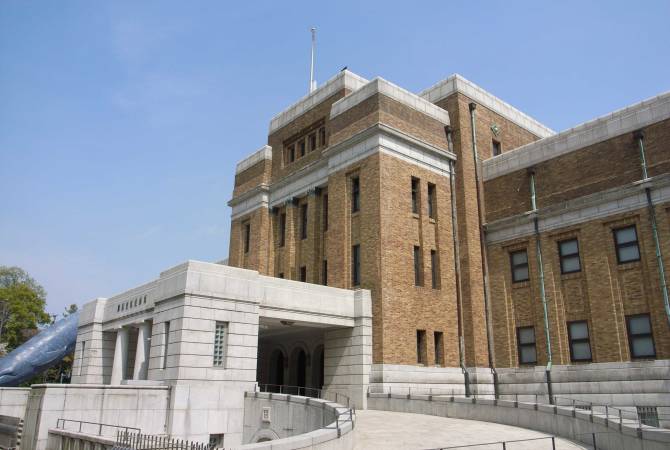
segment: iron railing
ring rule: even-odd
[[[544,440],[550,440],[551,449],[554,450],[556,449],[555,436],[547,436],[545,437],[533,438],[513,440],[499,441],[483,443],[460,445],[444,447],[434,448],[429,450],[445,450],[452,449],[469,448],[473,448],[487,446],[493,446],[500,445],[502,450],[506,450],[508,444],[537,441]],[[542,447],[533,447],[539,449]]]
[[[656,412],[653,423],[646,417],[642,417],[635,405],[631,409],[627,409],[585,401],[567,397],[553,396],[554,404],[558,406],[567,406],[576,409],[582,409],[586,411],[590,411],[590,420],[593,421],[594,416],[604,418],[606,426],[610,426],[608,420],[613,420],[618,423],[619,430],[621,430],[624,424],[633,425],[637,428],[640,434],[642,427],[652,427],[659,428],[659,421],[670,421],[670,414],[659,414],[657,406],[652,406]]]
[[[142,429],[128,426],[126,426],[105,424],[96,422],[59,418],[57,421],[56,428],[67,431],[76,431],[80,433],[89,434],[99,436],[103,436],[103,430],[110,428],[114,429],[118,432],[122,430],[127,433],[127,432],[131,431],[140,433]],[[74,423],[76,430],[70,428],[66,428],[66,423]],[[84,430],[90,430],[94,430],[92,433]],[[111,435],[113,435],[113,430]]]
[[[185,440],[176,439],[160,435],[152,435],[137,433],[131,433],[118,430],[116,440],[116,448],[139,450],[209,450],[214,447],[209,444]]]

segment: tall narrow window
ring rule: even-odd
[[[360,246],[358,243],[357,245],[352,246],[352,272],[351,270],[352,278],[352,286],[360,286]]]
[[[301,266],[299,270],[300,270],[299,275],[301,283],[302,282],[306,282],[307,280],[307,271],[306,266]]]
[[[591,361],[592,359],[589,335],[588,325],[586,321],[576,321],[568,323],[568,334],[570,345],[570,349],[571,361],[575,362],[582,361]]]
[[[168,321],[164,322],[164,335],[163,340],[164,338],[163,355],[162,368],[166,370],[167,364],[168,351],[169,343],[170,327],[170,323],[171,322]]]
[[[215,327],[214,342],[213,365],[217,367],[225,367],[227,339],[228,323],[226,322],[221,322],[217,321]]]
[[[412,211],[415,215],[419,213],[419,179],[412,177],[411,180],[411,193]]]
[[[321,148],[326,146],[326,132],[325,127],[321,127],[319,130],[319,138]]]
[[[444,354],[443,337],[443,333],[435,330],[434,334],[434,338],[435,360],[435,364],[439,366],[444,366]]]
[[[291,163],[295,161],[295,144],[293,144],[288,147],[288,162]]]
[[[285,246],[286,224],[286,216],[285,212],[280,214],[279,227],[279,244],[280,248]]]
[[[422,286],[422,271],[421,254],[421,250],[419,246],[413,246],[414,270],[414,278],[415,286]]]
[[[561,272],[564,274],[577,272],[581,271],[578,241],[577,239],[571,239],[567,240],[558,242],[560,262]]]
[[[517,328],[517,338],[518,350],[519,364],[533,364],[537,362],[536,351],[536,344],[534,327],[530,326],[531,327],[521,327]]]
[[[417,363],[425,365],[426,363],[426,330],[417,330],[416,333],[417,357]]]
[[[244,226],[244,253],[248,253],[250,248],[250,223],[246,222]]]
[[[323,227],[323,231],[327,231],[328,229],[328,194],[324,194],[322,198],[322,210],[323,218],[322,216]]]
[[[316,133],[314,133],[309,135],[309,151],[312,151],[316,149],[317,147],[317,140]]]
[[[510,253],[510,257],[512,273],[512,282],[521,282],[529,280],[528,259],[527,250],[521,250]]]
[[[299,157],[303,157],[305,156],[306,144],[304,139],[301,139],[298,144],[299,152]]]
[[[645,358],[654,358],[656,354],[649,314],[639,314],[626,317],[629,346],[632,359]]]
[[[301,230],[300,228],[301,238],[303,240],[307,238],[307,233],[308,217],[307,210],[308,206],[307,204],[303,204],[300,209],[301,213]]]
[[[428,185],[428,212],[429,218],[434,219],[436,218],[436,186],[430,182]]]
[[[501,143],[498,141],[494,139],[493,141],[492,139],[492,155],[495,156],[500,155],[502,152],[501,147]]]
[[[352,177],[351,180],[351,207],[352,213],[358,212],[360,208],[360,184],[359,177]]]
[[[437,253],[436,250],[431,250],[431,270],[432,288],[437,290],[440,286],[439,281],[439,273]]]
[[[327,260],[323,260],[322,265],[322,284],[325,286],[329,285],[328,284],[328,265]]]
[[[623,264],[640,260],[640,255],[637,234],[635,225],[613,230],[614,234],[617,257],[618,264]]]

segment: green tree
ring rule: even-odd
[[[39,284],[23,270],[17,267],[0,266],[0,343],[5,344],[7,352],[11,351],[36,334],[40,325],[50,324],[51,319],[45,310],[46,302],[46,293],[43,287]]]

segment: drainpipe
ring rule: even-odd
[[[449,162],[451,207],[452,229],[453,251],[456,285],[458,337],[459,343],[459,364],[464,375],[465,389],[466,396],[470,397],[469,380],[469,376],[465,366],[463,329],[462,304],[462,292],[461,273],[460,258],[457,215],[455,190],[456,192],[455,181],[455,162],[450,159]],[[446,127],[448,146],[448,150],[453,154],[452,128],[448,126]]]
[[[487,334],[487,345],[489,366],[493,377],[494,396],[497,400],[499,396],[498,389],[498,378],[494,365],[491,322],[490,317],[488,271],[488,267],[486,247],[486,231],[483,225],[484,222],[482,209],[483,205],[482,194],[480,188],[479,165],[479,160],[476,141],[476,104],[473,102],[469,104],[471,131],[472,149],[474,162],[478,215],[478,219],[480,234],[480,248],[482,263],[482,271],[484,287],[485,322]]]
[[[651,196],[651,188],[648,183],[645,188],[647,203],[655,248],[655,252],[659,273],[660,288],[662,293],[667,320],[670,326],[670,304],[666,279],[664,263],[662,255],[655,211]],[[642,172],[643,176],[643,181],[648,180],[648,173],[644,145],[644,133],[641,129],[634,133],[634,137],[638,142]]]
[[[539,221],[537,211],[536,193],[535,184],[535,173],[534,169],[529,169],[530,180],[531,202],[534,226],[534,232],[536,240],[536,258],[540,279],[540,286],[541,300],[543,308],[544,325],[545,337],[547,345],[547,355],[548,361],[545,370],[548,393],[550,404],[553,404],[553,400],[551,380],[551,370],[553,361],[552,357],[551,340],[550,336],[548,312],[546,295],[544,274],[542,258],[542,251],[539,228]]]

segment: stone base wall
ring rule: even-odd
[[[27,402],[30,392],[30,388],[1,387],[0,390],[0,415],[14,417],[24,419]]]

